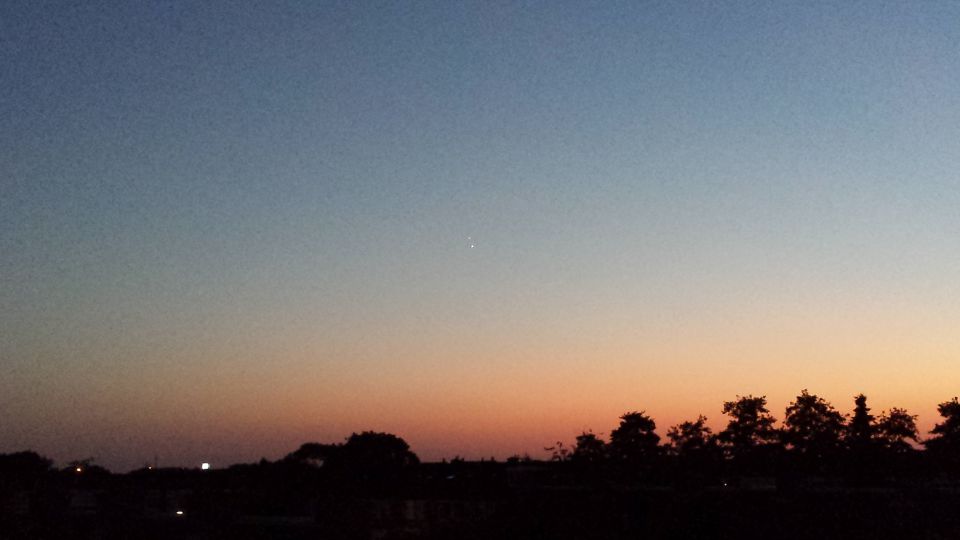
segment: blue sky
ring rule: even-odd
[[[697,415],[657,392],[663,387],[699,406],[694,397],[756,392],[787,402],[779,386],[821,388],[839,405],[860,389],[885,391],[928,414],[956,383],[957,324],[960,139],[960,7],[947,3],[842,2],[790,3],[285,3],[259,7],[221,3],[79,4],[9,2],[0,7],[0,146],[0,354],[9,374],[1,380],[3,440],[67,459],[88,453],[122,469],[158,447],[175,462],[218,453],[225,459],[254,459],[295,447],[303,437],[336,439],[368,426],[402,433],[428,456],[520,452],[608,420],[609,412],[647,407],[670,419]],[[553,418],[547,409],[584,378],[585,365],[598,398]],[[454,427],[489,417],[495,411],[503,439]],[[901,386],[897,362],[910,362],[933,386]],[[605,377],[635,381],[635,398]],[[474,395],[457,385],[465,379],[490,391]],[[481,400],[530,413],[515,418]],[[683,386],[693,372],[704,374],[699,387]],[[235,427],[208,434],[228,417]],[[811,360],[798,372],[793,353]]]

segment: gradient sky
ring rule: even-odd
[[[936,420],[935,405],[960,392],[960,6],[947,2],[384,3],[44,2],[28,0],[0,5],[0,452],[31,448],[61,461],[89,457],[120,471],[158,458],[162,466],[276,459],[308,440],[334,442],[364,428],[398,433],[422,458],[543,455],[542,447],[589,429],[607,434],[625,410],[647,410],[662,428],[703,413],[717,429],[722,402],[739,394],[766,394],[777,419],[790,399],[806,387],[849,412],[854,393],[866,392],[875,411],[898,405],[918,414],[924,431]]]

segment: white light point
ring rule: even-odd
[[[209,463],[205,462],[201,464],[201,469],[204,470],[209,470],[210,468],[211,467]]]

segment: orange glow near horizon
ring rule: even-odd
[[[664,434],[671,425],[705,414],[714,431],[725,425],[720,406],[738,395],[766,395],[774,417],[805,387],[848,414],[855,394],[864,392],[875,415],[895,405],[917,415],[924,433],[937,421],[936,405],[960,393],[960,122],[959,4],[891,2],[881,9],[855,2],[728,3],[630,2],[593,9],[543,2],[500,8],[485,2],[303,2],[230,10],[216,4],[124,2],[125,9],[63,8],[56,3],[20,2],[5,11],[4,97],[0,102],[0,365],[0,453],[31,448],[65,464],[94,455],[97,464],[123,471],[155,462],[191,466],[279,458],[305,441],[340,442],[353,431],[376,430],[400,434],[422,458],[544,455],[542,448],[590,430],[607,435],[626,411],[645,410]]]
[[[276,346],[281,337],[247,351],[206,349],[197,354],[234,357],[232,363],[214,362],[186,377],[189,355],[173,366],[157,363],[149,369],[121,374],[127,382],[98,389],[103,399],[117,407],[112,417],[101,421],[102,436],[115,430],[131,434],[128,448],[117,448],[117,454],[145,456],[132,467],[159,453],[169,463],[195,463],[207,457],[221,463],[279,458],[305,441],[338,442],[356,430],[388,431],[402,436],[423,459],[505,457],[516,454],[545,455],[542,449],[558,440],[572,446],[575,436],[588,429],[607,437],[625,411],[644,410],[655,419],[662,437],[670,426],[704,414],[714,432],[723,428],[722,403],[739,395],[766,395],[772,415],[782,421],[784,408],[804,387],[828,400],[843,413],[851,412],[853,396],[863,391],[875,416],[895,405],[920,416],[918,425],[925,435],[937,420],[936,405],[955,396],[960,380],[951,360],[960,352],[960,338],[935,339],[953,335],[933,318],[858,320],[852,317],[815,318],[798,311],[743,318],[629,324],[629,312],[589,325],[606,331],[599,335],[571,334],[556,320],[536,332],[516,331],[494,335],[454,333],[442,336],[336,343],[303,335],[281,336],[298,347]],[[91,454],[98,433],[90,430],[57,458]],[[53,410],[57,422],[90,425],[90,410]]]

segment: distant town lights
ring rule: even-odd
[[[210,468],[210,464],[206,462],[205,462],[201,464],[201,469],[204,470],[209,470]]]
[[[82,467],[78,466],[75,469],[75,470],[77,473],[81,473],[82,471]]]

